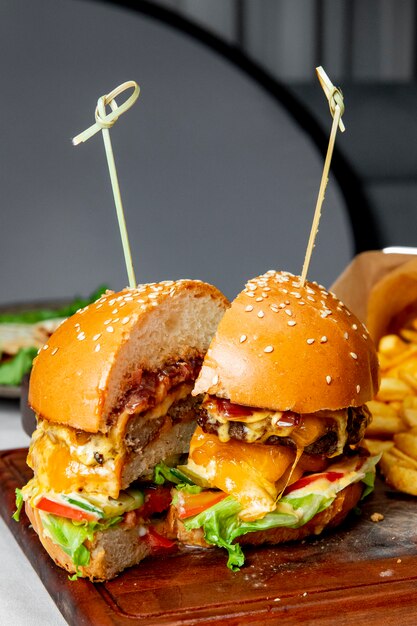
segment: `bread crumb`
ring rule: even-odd
[[[371,521],[375,522],[376,523],[381,521],[384,519],[384,515],[380,513],[376,512],[374,512],[370,517]]]

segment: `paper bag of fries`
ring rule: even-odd
[[[381,372],[381,385],[378,393],[373,401],[367,402],[374,419],[366,432],[365,442],[372,454],[382,453],[380,468],[388,483],[399,490],[412,495],[417,495],[417,255],[368,252],[357,256],[331,288],[364,322],[377,345]]]

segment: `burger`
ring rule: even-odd
[[[169,547],[173,544],[157,532],[156,523],[171,502],[169,489],[152,484],[155,466],[164,459],[172,467],[188,449],[191,436],[195,428],[195,416],[200,398],[191,395],[205,352],[228,303],[224,296],[214,287],[199,281],[182,280],[148,284],[116,293],[109,292],[62,323],[43,347],[35,360],[30,381],[29,402],[37,416],[37,428],[33,434],[27,461],[35,475],[17,494],[17,520],[22,506],[45,548],[56,563],[74,575],[98,581],[112,578],[125,568],[134,565],[156,549]]]
[[[365,327],[335,295],[316,283],[306,282],[301,286],[300,278],[286,272],[271,271],[249,281],[224,315],[206,355],[193,392],[197,396],[205,393],[197,418],[198,426],[191,440],[188,464],[183,469],[195,486],[178,485],[169,518],[171,532],[187,545],[221,546],[229,552],[228,566],[234,570],[243,564],[244,558],[240,544],[278,543],[317,534],[340,523],[365,495],[372,490],[376,461],[360,445],[371,415],[365,403],[376,394],[379,383],[378,362],[374,345]]]

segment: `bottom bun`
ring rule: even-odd
[[[79,567],[79,574],[95,582],[102,582],[113,578],[126,568],[137,564],[151,553],[151,548],[147,542],[142,540],[140,534],[141,527],[125,528],[118,526],[101,532],[97,532],[92,542],[86,541],[85,545],[91,553],[89,566]],[[50,538],[45,535],[39,512],[26,503],[25,508],[26,513],[43,546],[57,565],[65,569],[70,573],[76,573],[75,567],[70,557],[58,546],[54,544]]]
[[[321,534],[325,530],[333,528],[342,523],[350,511],[356,506],[360,499],[363,491],[363,484],[358,482],[351,484],[337,494],[336,498],[330,506],[316,515],[306,524],[298,528],[279,527],[262,531],[248,533],[237,538],[235,542],[247,545],[276,544],[300,540],[308,536]],[[189,546],[215,547],[205,541],[202,529],[186,530],[182,521],[178,520],[176,508],[172,506],[167,520],[169,524],[171,536],[175,536],[179,542]]]

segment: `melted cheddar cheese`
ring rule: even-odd
[[[40,489],[62,493],[82,491],[89,493],[97,492],[114,498],[118,497],[121,484],[121,475],[127,452],[125,444],[126,425],[133,414],[123,411],[118,417],[115,424],[107,433],[87,434],[78,432],[74,429],[44,420],[39,420],[37,428],[32,438],[27,461],[29,466],[33,469]],[[165,415],[174,403],[188,396],[192,389],[192,384],[184,383],[166,397],[164,401],[143,414],[144,419],[156,419]]]
[[[188,468],[206,480],[211,487],[215,487],[236,498],[242,507],[240,518],[247,520],[254,520],[262,517],[275,509],[280,487],[280,479],[284,479],[288,476],[296,456],[295,452],[289,448],[262,444],[240,442],[231,440],[227,443],[220,442],[216,436],[204,433],[201,428],[197,428],[190,445],[190,454],[188,464]]]

